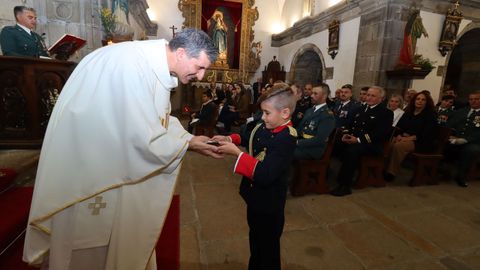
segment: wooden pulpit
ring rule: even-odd
[[[40,148],[41,146],[49,118],[59,94],[71,73],[75,67],[76,63],[74,62],[24,57],[0,56],[0,149]]]

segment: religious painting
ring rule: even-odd
[[[216,62],[211,65],[208,73],[213,76],[204,76],[203,81],[222,83],[229,83],[239,80],[248,82],[260,66],[260,55],[261,47],[254,40],[255,36],[253,27],[259,16],[259,12],[255,4],[255,0],[178,0],[178,6],[184,18],[183,27],[188,27],[200,29],[208,33],[219,49],[219,56]]]
[[[339,46],[339,25],[340,25],[338,20],[334,20],[333,22],[329,24],[329,28],[328,45],[328,52],[331,56],[333,60],[338,52]]]
[[[439,44],[439,50],[443,57],[452,49],[455,44],[460,23],[463,18],[462,13],[458,9],[459,5],[457,1],[453,8],[447,11],[446,18],[443,25],[442,32]]]
[[[219,55],[217,60],[214,64],[214,66],[222,68],[232,68],[237,69],[239,66],[239,54],[241,35],[242,3],[235,1],[211,0],[202,0],[202,20],[201,27],[212,39],[216,45],[219,51]]]

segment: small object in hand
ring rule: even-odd
[[[212,140],[210,140],[205,143],[216,146],[220,146],[220,143],[218,141]]]

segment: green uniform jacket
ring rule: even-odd
[[[453,134],[454,136],[466,139],[469,143],[480,144],[480,113],[475,113],[469,117],[466,117],[470,111],[471,107],[467,107],[453,112],[450,116],[447,123],[447,127],[453,128]]]
[[[294,159],[321,159],[328,143],[329,136],[335,127],[335,120],[332,110],[331,112],[326,104],[314,112],[314,107],[309,108],[305,113],[305,114],[297,129],[299,137],[296,149],[295,148]]]
[[[31,35],[19,26],[15,25],[16,26],[7,26],[3,28],[0,34],[0,42],[3,55],[8,56],[29,56],[31,57],[48,56],[48,55],[41,41],[43,39],[36,33],[31,30]]]

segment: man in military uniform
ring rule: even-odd
[[[297,129],[299,132],[300,137],[297,142],[297,146],[294,153],[294,159],[321,159],[325,150],[328,140],[330,134],[335,127],[335,121],[332,110],[331,112],[326,103],[329,91],[328,85],[322,83],[321,85],[313,87],[312,92],[312,100],[314,107],[309,108],[305,113],[305,114]]]
[[[295,110],[292,116],[292,122],[294,127],[297,128],[299,124],[303,118],[306,111],[308,109],[312,107],[312,101],[311,97],[312,93],[312,88],[313,88],[311,83],[307,83],[304,87],[303,96],[297,101],[296,105]]]
[[[440,103],[436,106],[437,118],[437,123],[441,126],[445,126],[447,122],[449,117],[453,111],[453,105],[455,98],[453,95],[447,95],[443,96]]]
[[[468,185],[465,178],[474,158],[480,154],[480,90],[469,94],[469,106],[456,111],[448,118],[447,127],[453,128],[453,133],[449,140],[450,144],[446,151],[446,156],[454,157],[457,170],[455,176],[455,180],[458,185],[462,187],[467,187]]]
[[[335,196],[342,196],[351,194],[351,189],[352,181],[355,171],[359,165],[360,159],[363,155],[380,155],[382,152],[382,144],[388,137],[393,119],[393,112],[380,104],[385,96],[385,90],[377,86],[371,86],[367,93],[367,106],[363,107],[355,113],[352,124],[347,127],[340,141],[344,144],[344,148],[341,157],[342,164],[337,177],[338,186],[330,193]]]
[[[14,9],[14,13],[17,24],[14,26],[8,26],[4,27],[0,34],[0,42],[3,55],[8,56],[23,56],[36,57],[43,56],[48,57],[48,54],[42,40],[42,37],[33,31],[36,26],[36,18],[37,20],[35,9],[23,6],[16,6]]]
[[[353,119],[354,113],[361,105],[361,104],[353,100],[352,99],[352,85],[348,84],[342,86],[340,93],[339,99],[334,106],[333,111],[335,115],[336,127],[342,128],[350,124],[351,120]]]

